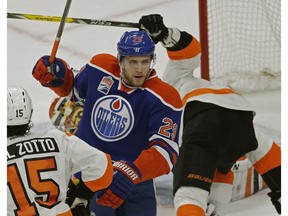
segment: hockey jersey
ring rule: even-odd
[[[122,83],[120,75],[120,69],[117,58],[108,54],[100,54],[94,56],[89,63],[84,66],[79,73],[76,74],[74,81],[73,96],[76,100],[85,99],[84,111],[76,135],[91,145],[107,153],[109,153],[114,161],[121,160],[127,160],[133,162],[141,172],[142,176],[142,180],[147,180],[164,174],[168,174],[175,163],[178,156],[178,133],[181,119],[182,109],[181,100],[178,93],[175,88],[164,82],[158,77],[155,70],[152,70],[150,75],[142,87],[134,88],[127,87]]]
[[[229,109],[245,111],[252,111],[256,116],[256,113],[246,98],[227,87],[219,86],[212,82],[199,78],[194,77],[193,74],[194,70],[200,66],[201,47],[199,42],[194,36],[191,42],[187,47],[177,51],[167,51],[170,60],[163,76],[163,80],[164,80],[173,86],[179,91],[184,108],[189,101],[197,101],[214,104]],[[259,145],[257,150],[247,155],[252,163],[252,164],[256,163],[268,153],[272,147],[272,145],[277,145],[274,141],[255,128],[255,132]],[[277,158],[277,162],[273,162],[273,166],[279,164],[279,160]],[[182,33],[182,37],[186,35],[188,33]],[[263,173],[267,171],[263,169]],[[189,111],[186,112],[193,112],[193,110]],[[262,170],[261,166],[258,167]]]
[[[65,202],[68,184],[72,174],[76,172],[82,171],[82,179],[85,184],[90,190],[95,191],[105,188],[111,184],[112,180],[113,170],[110,156],[90,146],[76,136],[69,136],[58,130],[49,130],[35,131],[27,135],[15,138],[8,138],[7,145],[7,212],[9,216],[20,215],[39,215],[52,216],[61,215],[72,216],[69,206]]]
[[[195,77],[192,73],[200,66],[201,50],[199,41],[194,37],[192,41],[185,49],[178,51],[169,51],[167,52],[170,59],[168,63],[165,71],[163,75],[163,80],[167,82],[176,88],[179,92],[184,106],[190,101],[198,101],[215,104],[219,106],[224,107],[229,109],[240,110],[253,111],[253,110],[249,102],[241,95],[235,92],[231,89],[227,87],[224,87],[203,79]]]
[[[184,108],[190,101],[198,101],[211,104],[230,109],[244,111],[252,111],[256,116],[256,114],[251,105],[244,97],[231,89],[200,78],[194,77],[193,72],[200,66],[201,54],[201,49],[199,41],[195,38],[193,36],[191,42],[185,46],[178,45],[176,50],[171,49],[167,49],[167,53],[170,59],[163,75],[163,80],[176,88],[180,94]],[[229,199],[236,200],[250,195],[258,190],[266,187],[266,184],[262,182],[260,175],[272,169],[281,165],[280,148],[272,139],[256,128],[255,129],[255,134],[259,144],[257,150],[247,153],[246,155],[250,160],[239,161],[233,166],[234,180],[234,187],[232,197]],[[191,35],[185,32],[181,32],[180,42],[186,41],[184,37],[191,38]],[[257,173],[256,170],[252,178],[251,174],[252,170],[251,165],[257,168]],[[185,110],[185,112],[195,112],[195,110]],[[270,164],[268,167],[263,166],[263,163]],[[243,169],[235,169],[238,167],[243,167]],[[254,181],[256,178],[259,183]],[[255,184],[251,184],[252,181]]]

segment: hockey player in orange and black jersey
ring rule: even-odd
[[[90,216],[90,210],[83,204],[79,204],[93,196],[95,191],[106,188],[112,181],[113,173],[112,162],[109,155],[92,147],[77,137],[70,134],[66,134],[56,129],[50,129],[38,131],[37,128],[30,130],[32,124],[31,120],[33,108],[31,99],[27,92],[24,88],[17,86],[9,86],[7,92],[7,190],[7,212],[9,216],[21,215],[70,216]],[[72,189],[68,187],[68,183],[73,173],[82,171],[82,180]]]
[[[180,93],[184,107],[183,122],[183,130],[182,143],[179,150],[179,157],[174,170],[174,189],[175,197],[174,201],[177,212],[177,216],[204,216],[207,204],[208,196],[213,179],[214,174],[216,169],[224,174],[229,172],[231,167],[236,160],[245,154],[271,190],[269,195],[279,215],[281,210],[281,156],[280,147],[271,139],[260,132],[254,129],[253,118],[255,113],[250,105],[245,98],[230,89],[226,87],[216,85],[206,80],[200,79],[193,76],[193,72],[200,64],[201,49],[200,44],[195,37],[186,32],[173,28],[168,28],[164,25],[162,16],[158,14],[151,14],[153,15],[143,16],[140,20],[141,28],[146,30],[150,35],[156,44],[159,40],[166,49],[170,59],[162,79],[174,86]]]
[[[153,178],[169,173],[176,162],[178,155],[178,135],[182,112],[181,98],[175,88],[164,82],[158,77],[153,67],[155,63],[155,45],[148,34],[144,31],[125,32],[117,45],[118,51],[118,57],[107,54],[97,54],[74,77],[72,71],[64,60],[57,58],[54,62],[52,71],[50,71],[49,56],[44,56],[40,58],[33,69],[33,76],[45,87],[50,88],[60,96],[68,96],[71,92],[74,100],[85,99],[84,110],[76,135],[93,146],[111,155],[115,172],[111,185],[91,200],[90,207],[98,216],[112,216],[116,215],[139,216],[145,215],[156,216],[156,202]]]

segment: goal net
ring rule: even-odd
[[[277,89],[281,87],[281,0],[199,0],[200,40],[202,48],[201,73],[202,77],[222,85],[228,86],[239,92],[249,92],[270,89]]]

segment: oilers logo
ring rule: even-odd
[[[105,141],[111,142],[116,141],[122,139],[128,135],[133,127],[134,123],[134,115],[131,107],[127,100],[120,96],[112,95],[108,95],[102,97],[96,101],[93,107],[91,119],[91,125],[95,134],[101,139]]]

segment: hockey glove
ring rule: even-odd
[[[86,187],[82,180],[77,184],[75,184],[71,179],[69,182],[68,189],[65,202],[71,207],[71,209],[73,216],[90,216],[89,201],[93,196],[95,194],[87,187]]]
[[[77,187],[72,180],[70,180],[68,186],[68,190],[66,195],[66,199],[65,201],[69,206],[70,207],[71,207],[76,198],[77,188]]]
[[[73,216],[90,216],[89,201],[92,198],[94,194],[88,187],[86,187],[82,180],[76,185],[71,179],[68,186],[68,189],[65,202],[71,207],[71,209]]]
[[[113,165],[114,170],[114,174],[113,179],[111,184],[108,188],[97,193],[97,203],[104,206],[107,206],[111,207],[115,209],[119,207],[127,198],[132,191],[135,185],[141,181],[141,174],[137,167],[132,163],[131,162],[123,161],[116,161]]]
[[[90,216],[90,212],[89,208],[87,208],[84,204],[80,204],[78,205],[73,208],[71,208],[72,214],[74,216]]]
[[[55,58],[55,59],[51,67],[50,68],[49,56],[45,56],[41,57],[37,62],[32,71],[32,74],[34,78],[40,82],[43,86],[48,87],[57,87],[62,86],[64,82],[65,76],[67,76],[68,72],[67,64],[61,59],[59,58]]]
[[[140,18],[139,23],[141,25],[140,30],[144,30],[148,32],[154,43],[156,44],[160,41],[164,42],[163,41],[168,37],[168,28],[164,25],[162,16],[158,14],[150,14],[152,15],[143,16]]]
[[[93,197],[94,193],[94,192],[89,189],[83,182],[81,179],[77,185],[71,180],[70,180],[66,197],[66,201],[65,201],[69,206],[73,208],[73,207],[78,205],[82,203],[83,205],[83,203],[87,204],[89,199],[90,200]]]

